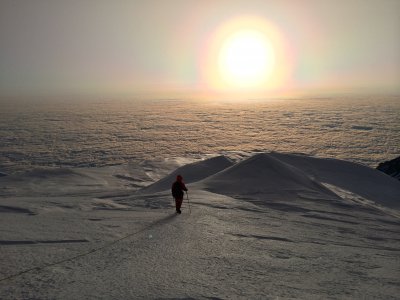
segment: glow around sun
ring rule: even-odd
[[[253,30],[241,30],[231,35],[224,43],[220,51],[218,59],[218,64],[220,75],[227,84],[237,87],[257,87],[271,76],[275,65],[275,56],[273,48],[267,37],[260,32]]]
[[[232,93],[242,92],[247,93],[261,93],[280,90],[284,89],[290,75],[291,65],[291,54],[287,43],[278,27],[264,19],[256,16],[246,15],[248,16],[241,16],[228,20],[215,29],[208,39],[204,49],[204,57],[200,65],[203,76],[203,82],[206,88],[213,92]]]

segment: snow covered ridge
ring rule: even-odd
[[[175,181],[177,174],[184,174],[186,184],[188,184],[199,181],[227,168],[234,164],[230,159],[224,156],[218,156],[209,159],[182,166],[171,173],[167,176],[145,188],[139,191],[145,193],[152,193],[171,189],[171,183]]]
[[[305,155],[270,152],[266,153],[219,156],[198,161],[174,159],[100,168],[75,168],[41,169],[0,177],[0,299],[278,299],[398,299],[400,283],[400,182],[372,168],[340,160],[319,158]],[[184,203],[182,216],[175,213],[171,197],[170,187],[177,174],[181,174],[190,190]]]
[[[274,153],[260,153],[235,164],[223,156],[187,165],[176,170],[166,177],[144,189],[140,192],[157,192],[169,189],[171,184],[177,174],[183,174],[187,183],[198,182],[193,186],[224,195],[237,196],[241,195],[256,198],[260,195],[268,194],[268,199],[277,199],[284,196],[295,199],[302,198],[326,197],[335,198],[339,197],[337,190],[343,190],[381,205],[396,209],[400,209],[400,184],[376,170],[362,165],[335,159],[328,159],[312,157],[306,155]]]

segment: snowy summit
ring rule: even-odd
[[[377,170],[361,165],[341,160],[272,152],[214,157],[184,165],[181,160],[159,162],[145,161],[141,163],[100,168],[40,169],[0,177],[1,248],[0,299],[238,299],[397,299],[400,293],[400,182]],[[171,194],[171,185],[178,174],[182,175],[188,191],[184,198],[181,214],[176,214]]]

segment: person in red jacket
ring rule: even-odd
[[[187,189],[184,183],[183,182],[183,178],[181,175],[177,175],[176,180],[172,185],[171,189],[172,193],[173,198],[174,196],[176,207],[176,212],[180,214],[181,212],[181,210],[180,209],[183,201],[184,191],[187,191]]]

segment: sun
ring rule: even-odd
[[[229,36],[224,42],[219,53],[218,64],[220,75],[226,84],[238,88],[246,88],[257,87],[263,84],[272,75],[275,64],[275,54],[270,41],[263,33],[255,30],[240,30]]]
[[[202,45],[199,57],[199,69],[202,75],[198,85],[211,95],[227,95],[234,97],[257,97],[267,94],[280,93],[290,86],[294,59],[292,48],[283,31],[275,24],[261,17],[254,15],[240,15],[223,21],[209,34]]]

